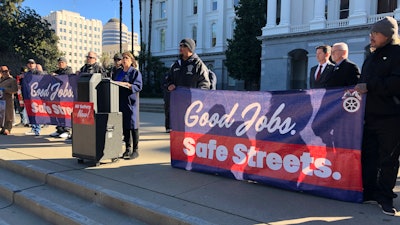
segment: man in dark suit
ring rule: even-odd
[[[309,82],[310,88],[325,88],[326,86],[326,81],[328,77],[333,70],[334,68],[334,64],[329,61],[329,58],[331,54],[331,47],[327,45],[323,45],[316,47],[316,58],[319,64],[311,68],[310,73],[310,77]]]
[[[357,65],[353,62],[348,59],[348,46],[345,42],[335,43],[332,47],[332,52],[331,56],[333,61],[335,62],[335,66],[332,72],[327,78],[325,83],[326,87],[341,87],[345,86],[356,85],[360,76],[360,71]]]

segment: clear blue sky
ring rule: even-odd
[[[119,6],[120,0],[25,0],[22,4],[23,7],[28,7],[35,10],[39,15],[44,16],[49,15],[52,11],[65,10],[76,12],[87,19],[97,19],[102,21],[103,25],[111,18],[119,18]],[[130,5],[130,0],[122,0],[123,6],[123,12],[122,22],[127,26],[129,31],[131,31],[131,19],[130,14],[131,10]],[[138,0],[133,0],[134,16],[134,32],[139,33],[140,29],[139,26],[139,6]]]

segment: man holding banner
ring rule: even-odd
[[[400,122],[400,42],[398,34],[398,25],[396,20],[392,17],[386,17],[372,25],[370,36],[370,45],[372,52],[366,59],[363,64],[360,82],[355,88],[359,93],[367,93],[365,117],[362,152],[363,183],[364,193],[364,202],[374,203],[378,203],[382,209],[383,213],[394,216],[397,211],[393,204],[393,198],[398,196],[392,191],[396,183],[399,165],[400,147],[400,131],[399,133]]]
[[[196,43],[191,38],[186,38],[181,41],[179,47],[179,58],[172,66],[167,81],[167,87],[168,91],[172,91],[178,86],[193,88],[210,89],[210,82],[208,74],[208,69],[207,67],[195,52]]]

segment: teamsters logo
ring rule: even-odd
[[[346,111],[351,113],[356,112],[359,110],[361,103],[360,104],[361,98],[361,97],[359,93],[353,89],[349,89],[351,90],[346,90],[342,98],[343,100],[343,107]]]

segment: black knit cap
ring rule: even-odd
[[[184,38],[186,39],[181,40],[180,44],[184,44],[187,48],[188,47],[191,52],[194,52],[195,50],[196,45],[194,40],[189,38]]]
[[[113,58],[115,60],[121,60],[122,58],[122,54],[118,53],[116,53]]]
[[[371,29],[371,32],[378,32],[389,38],[393,39],[397,39],[398,37],[398,25],[396,20],[392,17],[387,16],[382,19],[378,21],[374,24],[373,25]]]

